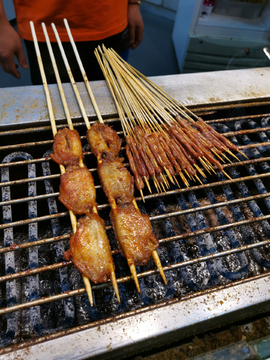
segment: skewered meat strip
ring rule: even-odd
[[[137,169],[133,158],[128,145],[126,145],[126,153],[129,161],[130,167],[131,170],[135,178],[135,186],[136,186],[138,190],[142,190],[144,187],[144,183],[141,176],[138,171]]]
[[[202,151],[199,149],[194,149],[194,144],[192,143],[191,145],[191,141],[185,136],[182,135],[184,135],[182,131],[180,131],[180,129],[173,125],[169,127],[169,132],[187,149],[188,149],[191,154],[196,158],[202,157],[204,155]]]
[[[147,215],[140,214],[134,206],[133,204],[126,204],[122,206],[118,206],[115,210],[110,213],[111,220],[115,233],[116,237],[123,252],[128,261],[139,266],[147,264],[153,252],[158,246],[158,241],[152,231],[150,220]]]
[[[147,169],[150,176],[155,176],[155,170],[144,150],[143,146],[139,143],[137,141],[136,145],[138,149],[139,153],[141,156],[145,164]]]
[[[203,146],[199,148],[194,142],[188,141],[187,142],[187,137],[184,137],[180,130],[175,127],[176,126],[171,126],[170,128],[170,132],[180,141],[182,145],[186,147],[187,149],[196,159],[199,158],[205,157],[206,158],[221,171],[223,171],[223,167],[215,157],[214,159],[214,157],[210,151]]]
[[[68,209],[72,211],[76,214],[84,214],[92,211],[92,210],[96,205],[96,193],[93,178],[90,172],[86,167],[72,166],[68,166],[65,173],[60,177],[59,199]]]
[[[109,151],[105,150],[102,155],[101,161],[98,161],[98,173],[102,183],[103,189],[110,203],[111,203],[115,200],[119,204],[129,203],[133,201],[134,187],[134,179],[127,169],[123,166],[122,161]]]
[[[63,128],[58,131],[54,138],[53,151],[50,155],[51,159],[60,165],[68,166],[66,165],[77,165],[81,162],[83,158],[83,154],[82,149],[79,133],[75,130],[71,130],[66,128]]]
[[[143,160],[141,158],[136,147],[136,144],[133,138],[132,137],[128,135],[127,137],[126,135],[126,142],[132,152],[136,166],[140,175],[142,176],[142,178],[149,180],[149,174]]]
[[[102,156],[103,151],[108,151],[112,152],[117,157],[120,151],[122,142],[117,134],[112,128],[107,125],[98,123],[94,123],[92,127],[87,131],[87,138],[90,146],[93,151],[95,156],[98,157]]]
[[[210,149],[213,148],[213,144],[206,138],[205,138],[201,135],[204,135],[196,129],[192,127],[192,126],[186,119],[182,118],[178,115],[177,114],[176,119],[181,126],[183,131],[187,134],[186,135],[193,139],[193,141],[200,141],[198,142],[204,144],[202,145]]]
[[[168,147],[169,146],[172,152],[181,166],[182,169],[187,171],[188,172],[192,175],[196,175],[196,171],[192,166],[192,164],[195,164],[195,160],[188,156],[187,152],[185,150],[179,142],[177,142],[177,140],[173,138],[172,137],[168,143]]]
[[[163,148],[170,160],[175,170],[176,174],[180,174],[178,173],[181,172],[181,168],[180,166],[173,155],[167,143],[167,139],[165,135],[161,133],[158,134],[159,140]]]
[[[146,140],[145,140],[143,131],[137,126],[135,126],[134,130],[138,140],[142,146],[146,153],[150,161],[154,168],[155,174],[158,175],[161,173],[162,173],[162,171],[161,167],[157,164],[156,160],[149,147]]]
[[[70,249],[64,253],[64,257],[68,260],[72,260],[74,264],[83,274],[91,279],[95,283],[103,283],[107,281],[114,269],[113,261],[105,228],[105,223],[96,213],[92,213],[79,220],[79,226],[75,234],[72,235],[70,239]]]
[[[207,131],[211,133],[214,137],[218,139],[226,146],[230,149],[235,150],[233,151],[238,151],[238,149],[236,145],[235,145],[228,139],[221,134],[220,134],[216,131],[208,124],[207,124],[200,118],[198,118],[198,121],[194,123],[194,126],[198,128],[203,132],[203,131]]]
[[[174,171],[172,166],[166,155],[160,145],[157,137],[155,133],[148,133],[144,135],[147,142],[158,163],[162,168],[166,168],[169,171],[172,176],[174,175]]]

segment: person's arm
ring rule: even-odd
[[[28,64],[24,53],[20,37],[10,24],[6,16],[2,0],[0,0],[0,65],[4,71],[10,74],[19,79],[20,75],[19,71],[17,70],[18,66],[15,62],[15,57],[17,57],[19,63],[24,69],[28,69]]]
[[[144,27],[143,20],[140,11],[140,6],[139,8],[140,1],[134,0],[128,0],[128,17],[129,39],[129,45],[131,49],[135,49],[141,42],[143,37],[143,33]]]

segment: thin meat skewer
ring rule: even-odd
[[[126,145],[126,153],[129,161],[130,167],[131,170],[135,178],[135,185],[140,192],[144,187],[144,183],[143,180],[136,167],[136,165],[134,161],[133,157],[130,151],[130,149],[128,145]],[[143,201],[144,199],[142,195]]]
[[[151,192],[150,186],[148,181],[150,177],[146,166],[143,159],[140,156],[140,154],[137,149],[135,141],[131,136],[127,135],[126,138],[125,136],[126,142],[133,155],[134,161],[136,165],[137,170],[146,183],[149,190]]]
[[[221,146],[222,150],[226,151],[231,155],[237,159],[239,162],[239,159],[228,149],[231,149],[235,151],[240,153],[246,157],[242,152],[238,150],[237,146],[235,145],[228,139],[221,134],[220,134],[216,131],[209,125],[204,122],[201,118],[198,118],[198,122],[197,120],[193,125],[197,128],[211,141],[215,141],[215,143],[219,144],[216,146]]]

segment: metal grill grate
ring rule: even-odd
[[[233,180],[228,180],[218,170],[216,176],[208,176],[207,180],[201,178],[203,185],[191,184],[191,188],[173,188],[165,194],[144,194],[146,202],[142,202],[139,193],[134,193],[141,212],[149,215],[154,231],[160,242],[158,253],[169,284],[164,286],[152,259],[146,267],[136,267],[142,294],[137,293],[126,262],[119,252],[109,220],[109,209],[96,172],[96,161],[86,142],[84,122],[74,121],[75,128],[79,131],[83,145],[86,166],[92,170],[97,192],[98,209],[105,222],[112,249],[121,300],[119,305],[110,284],[92,286],[95,302],[94,306],[90,307],[80,274],[70,262],[65,261],[62,255],[67,248],[71,229],[68,212],[57,199],[60,175],[58,166],[48,159],[52,141],[50,126],[21,129],[7,129],[1,133],[0,159],[2,203],[1,246],[0,250],[1,262],[0,290],[1,294],[0,325],[1,332],[0,353],[57,337],[129,315],[166,305],[223,287],[256,279],[265,274],[270,266],[270,227],[269,223],[270,197],[269,168],[270,154],[268,146],[270,134],[270,115],[267,111],[268,102],[235,104],[193,109],[218,131],[227,134],[232,142],[248,151],[249,161],[239,155],[241,163],[233,163],[224,167]],[[120,122],[116,117],[105,120],[122,136]]]

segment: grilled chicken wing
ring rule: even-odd
[[[102,161],[98,163],[98,173],[102,183],[103,189],[110,203],[114,200],[116,201],[118,205],[132,202],[134,194],[134,179],[127,169],[123,165],[120,159],[115,157],[111,152],[104,151],[102,157]]]
[[[122,206],[118,206],[115,210],[110,213],[111,220],[115,233],[116,237],[123,252],[128,261],[130,258],[134,264],[139,266],[147,264],[153,252],[159,246],[158,241],[152,231],[150,220],[147,215],[140,214],[136,209],[133,204],[126,204]]]
[[[64,174],[60,178],[59,199],[68,209],[72,211],[76,214],[82,214],[86,213],[91,212],[96,205],[96,193],[93,178],[89,170],[85,167],[81,167],[77,166],[75,167],[69,166]]]
[[[72,130],[65,128],[59,130],[55,136],[54,140],[53,149],[53,153],[50,155],[53,160],[60,165],[65,165],[63,166],[72,165],[77,165],[83,158],[83,153],[79,134],[76,130]]]
[[[122,141],[117,134],[112,128],[107,125],[98,123],[94,123],[91,128],[87,132],[87,138],[90,146],[96,157],[102,157],[103,151],[107,150],[107,152],[111,152],[114,156],[118,156],[121,146]]]
[[[81,272],[95,283],[103,283],[107,281],[111,273],[114,269],[113,261],[107,236],[104,225],[104,221],[96,214],[92,213],[79,220],[79,226],[75,234],[72,235],[70,239],[70,250],[64,253],[64,257],[68,260],[72,260],[74,264],[79,270]]]

